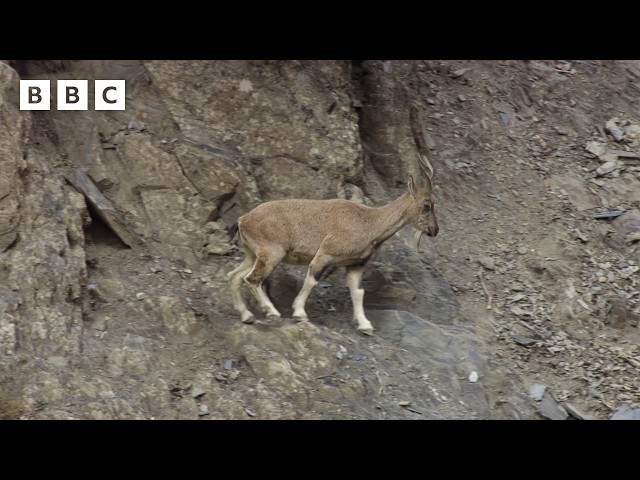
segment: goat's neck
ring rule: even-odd
[[[393,235],[409,222],[409,209],[412,205],[413,201],[409,192],[406,192],[405,194],[393,201],[383,206],[375,208],[375,222],[371,225],[372,229],[371,232],[378,240],[379,244]]]

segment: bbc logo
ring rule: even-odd
[[[89,97],[88,80],[57,80],[57,110],[88,110]],[[51,101],[50,80],[20,80],[20,110],[51,110]],[[95,80],[94,110],[125,110],[125,80]]]

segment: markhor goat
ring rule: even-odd
[[[417,251],[422,233],[435,237],[439,231],[435,214],[432,187],[433,168],[426,158],[419,154],[419,164],[427,179],[424,187],[418,187],[410,175],[408,182],[408,191],[391,203],[378,207],[371,207],[343,199],[322,200],[288,199],[265,202],[239,218],[230,231],[232,238],[238,233],[240,246],[244,249],[245,257],[241,265],[228,274],[234,307],[239,312],[244,323],[253,323],[255,318],[244,303],[241,294],[242,281],[247,284],[267,317],[279,318],[281,314],[270,301],[263,283],[280,262],[297,265],[310,265],[303,286],[293,302],[293,320],[308,321],[305,306],[308,296],[325,269],[330,266],[346,266],[346,282],[350,290],[354,317],[360,332],[371,335],[374,329],[364,312],[363,303],[364,292],[361,281],[365,264],[384,242],[408,223],[417,229],[415,237]]]

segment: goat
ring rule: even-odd
[[[432,187],[433,168],[427,159],[418,154],[419,165],[428,178],[424,187],[418,187],[410,174],[407,185],[408,191],[390,203],[377,207],[370,207],[349,200],[335,199],[316,200],[306,199],[287,199],[265,202],[239,218],[230,230],[231,237],[239,234],[239,245],[244,249],[245,257],[240,266],[228,273],[234,308],[239,312],[244,323],[253,323],[255,318],[243,301],[241,291],[242,281],[247,284],[267,318],[276,319],[282,316],[269,299],[263,283],[280,262],[296,265],[309,265],[303,286],[293,302],[293,320],[298,321],[309,321],[304,307],[311,291],[328,266],[346,266],[346,282],[349,288],[353,307],[353,315],[359,331],[372,336],[374,328],[365,315],[363,305],[364,292],[361,281],[365,264],[385,241],[409,223],[416,228],[415,245],[417,252],[422,234],[435,237],[439,230],[435,214]]]

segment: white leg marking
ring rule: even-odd
[[[260,306],[261,310],[265,313],[268,318],[277,319],[281,318],[281,314],[275,307],[269,298],[263,283],[258,290],[258,299]]]
[[[353,317],[358,326],[358,331],[368,335],[372,335],[374,330],[372,325],[365,315],[363,306],[364,290],[360,286],[361,279],[364,271],[364,267],[347,267],[346,276],[346,282],[350,290],[353,307]]]
[[[307,321],[309,320],[304,307],[311,291],[318,283],[315,278],[307,273],[304,284],[299,293],[294,300],[293,305],[293,319],[297,321]]]

